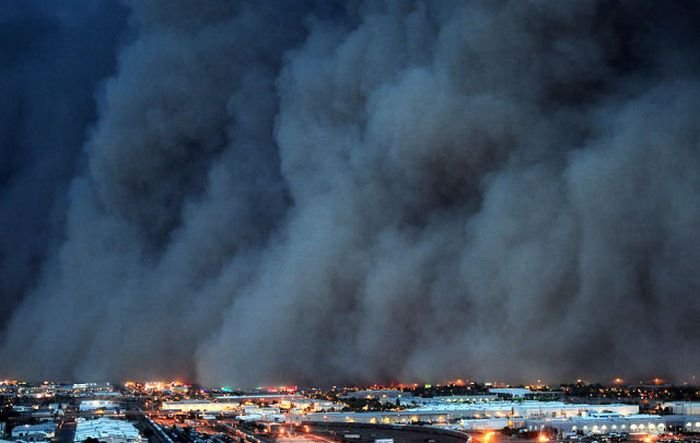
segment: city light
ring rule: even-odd
[[[536,443],[553,443],[555,432],[560,435],[569,432],[596,437],[599,441],[612,441],[629,431],[641,443],[655,443],[669,440],[665,433],[682,416],[681,432],[690,433],[700,431],[700,423],[689,417],[700,416],[700,392],[695,388],[652,384],[622,385],[612,381],[608,386],[581,384],[556,387],[493,387],[478,383],[406,386],[400,389],[395,385],[349,386],[328,388],[264,387],[248,390],[237,388],[235,393],[201,387],[193,388],[180,381],[128,381],[118,385],[103,383],[80,383],[63,385],[54,383],[3,385],[3,395],[9,400],[5,403],[24,419],[13,428],[28,430],[34,414],[54,417],[53,412],[45,410],[48,398],[69,396],[76,400],[62,407],[72,409],[71,417],[90,420],[141,419],[153,421],[156,434],[161,432],[173,442],[192,443],[225,443],[211,437],[222,433],[255,443],[258,434],[285,439],[307,438],[312,441],[323,441],[324,426],[346,425],[350,434],[379,426],[411,425],[416,432],[425,427],[460,433],[479,443],[498,443],[501,429],[531,432]],[[658,407],[644,410],[650,397],[658,401]],[[625,395],[626,402],[609,401],[611,395]],[[682,395],[689,396],[693,401],[670,401]],[[183,428],[191,432],[192,442],[182,436]],[[580,437],[572,437],[572,443],[586,443]],[[163,436],[161,443],[172,443]],[[567,396],[574,389],[574,396]]]

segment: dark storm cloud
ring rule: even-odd
[[[10,303],[12,314],[2,348],[3,361],[16,373],[60,377],[190,376],[204,382],[242,384],[448,378],[458,376],[523,378],[668,374],[682,378],[698,368],[698,298],[700,155],[697,8],[692,2],[660,6],[652,2],[357,2],[347,3],[183,1],[130,2],[133,39],[119,51],[118,66],[100,94],[97,121],[85,144],[87,164],[78,168],[65,197],[65,230],[50,237],[60,247],[42,255],[42,272],[26,271],[36,285],[20,304]],[[16,59],[36,52],[28,49],[7,56]],[[31,128],[41,135],[48,129],[36,121]],[[24,159],[16,164],[34,168],[35,160]]]
[[[39,276],[41,263],[49,247],[61,239],[61,224],[64,216],[68,184],[75,173],[87,125],[94,119],[94,96],[98,81],[113,70],[118,34],[126,19],[126,10],[112,3],[99,1],[78,7],[78,2],[4,1],[0,2],[0,135],[0,293],[0,322],[5,322],[21,297]]]

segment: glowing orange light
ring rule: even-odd
[[[643,438],[643,442],[646,443],[652,443],[654,440],[652,436],[651,435],[647,435]]]
[[[495,434],[493,431],[491,431],[484,434],[483,438],[483,442],[486,443],[490,443],[492,440]]]
[[[550,439],[549,438],[546,434],[541,433],[538,437],[538,442],[541,443],[545,443],[549,442]]]

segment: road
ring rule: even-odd
[[[59,424],[55,436],[53,440],[56,443],[71,443],[73,442],[76,426],[75,420],[76,416],[75,410],[72,408],[66,408],[63,418]]]
[[[378,439],[392,439],[396,442],[409,443],[466,443],[469,438],[467,434],[417,426],[402,426],[338,423],[317,423],[304,423],[313,434],[325,436],[333,441],[350,441],[358,443],[371,443]],[[343,439],[348,435],[360,436],[359,438]]]
[[[170,442],[163,440],[150,443],[170,443],[180,441],[182,433],[178,435],[171,429],[176,425],[181,428],[188,426],[203,434],[212,435],[222,433],[228,435],[234,442],[242,440],[257,443],[337,443],[347,441],[359,443],[372,443],[377,439],[383,438],[392,439],[396,442],[413,443],[466,443],[469,438],[467,434],[431,428],[415,426],[401,426],[337,423],[303,423],[307,426],[274,424],[266,429],[261,429],[251,425],[242,425],[233,419],[219,419],[214,422],[196,419],[188,419],[182,424],[173,419],[162,416],[155,411],[151,411],[148,415],[152,415],[154,422],[158,423],[170,438]],[[351,440],[343,439],[348,434],[358,434],[361,438]]]
[[[275,442],[282,443],[337,443],[339,440],[332,440],[319,435],[307,434],[306,435],[279,437],[275,439]]]
[[[69,422],[64,420],[61,424],[56,433],[54,440],[55,443],[72,443],[74,437],[76,425],[75,421],[71,421]]]

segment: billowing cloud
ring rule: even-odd
[[[101,1],[79,6],[77,1],[48,2],[32,1],[15,2],[0,0],[0,159],[0,323],[4,325],[19,301],[41,276],[41,265],[49,250],[61,242],[69,183],[79,168],[81,149],[88,126],[95,120],[94,99],[100,80],[114,70],[116,49],[128,12],[118,4]]]
[[[41,270],[25,271],[32,282],[12,298],[0,356],[14,374],[71,378],[185,376],[206,383],[255,384],[444,379],[463,375],[514,380],[665,374],[682,378],[698,370],[700,258],[700,206],[696,202],[700,184],[700,81],[697,63],[699,10],[694,4],[508,1],[464,2],[273,3],[181,0],[130,3],[130,19],[115,71],[99,93],[97,119],[84,144],[85,165],[68,156],[74,173],[62,207],[63,228],[46,240],[56,248],[41,247]],[[38,119],[31,126],[39,135],[48,131]]]

